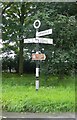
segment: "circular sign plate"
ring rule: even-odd
[[[40,20],[35,20],[33,25],[35,29],[39,28],[41,24]]]

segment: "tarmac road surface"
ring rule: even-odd
[[[77,120],[76,115],[76,113],[67,113],[69,112],[63,113],[23,113],[9,112],[2,112],[2,120],[24,120],[22,119],[27,120]],[[1,115],[0,117],[1,119]]]

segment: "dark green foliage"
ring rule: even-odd
[[[15,68],[14,60],[15,59],[6,57],[2,59],[2,70],[6,71],[9,70],[11,74],[11,69]]]
[[[2,59],[2,70],[6,72],[9,70],[9,72],[13,72],[11,71],[14,70],[17,72],[15,73],[19,73],[19,57],[17,56],[16,55],[14,59],[12,58],[6,57]],[[35,62],[33,62],[30,60],[24,60],[23,65],[24,66],[23,69],[23,73],[35,73],[35,66],[36,68]]]
[[[24,60],[24,65],[23,69],[24,73],[35,73],[35,69],[36,67],[35,62],[32,62],[29,60],[25,61]]]
[[[57,74],[61,77],[65,75],[63,74],[73,74],[74,75],[76,67],[76,59],[77,35],[77,4],[73,2],[72,3],[64,2],[59,3],[57,2],[53,3],[55,2],[47,3],[49,2],[41,3],[42,2],[36,3],[38,2],[32,3],[34,2],[30,3],[23,2],[25,3],[20,3],[16,2],[18,3],[10,3],[12,4],[6,3],[2,3],[3,5],[3,9],[2,22],[4,26],[2,28],[3,34],[2,32],[3,40],[4,41],[8,40],[8,43],[4,45],[4,47],[3,51],[10,50],[10,49],[14,50],[18,57],[19,55],[19,65],[16,66],[20,66],[20,72],[22,67],[23,70],[23,65],[24,59],[28,60],[27,57],[28,56],[25,56],[23,52],[23,48],[28,49],[26,53],[27,55],[27,52],[31,54],[32,50],[36,51],[35,50],[35,45],[32,44],[32,45],[23,44],[23,42],[22,38],[28,38],[35,37],[35,30],[33,27],[33,22],[37,19],[39,19],[41,21],[41,25],[39,29],[39,31],[45,30],[51,28],[53,32],[52,35],[44,36],[48,38],[53,38],[53,45],[40,45],[40,51],[46,54],[47,58],[46,61],[41,64],[41,68],[48,74]],[[9,41],[10,39],[16,43],[17,44],[11,47],[10,48]],[[4,8],[8,7],[9,6],[8,10]],[[42,49],[42,48],[44,48],[43,52]]]

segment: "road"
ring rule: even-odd
[[[24,120],[22,119],[29,120],[35,120],[33,119],[38,120],[40,119],[41,120],[50,120],[48,119],[53,120],[77,120],[76,118],[76,114],[74,113],[51,113],[53,114],[49,113],[22,113],[8,112],[2,112],[2,117],[3,119],[1,120],[12,120],[10,119],[15,120]],[[0,115],[0,117],[1,117],[1,116]]]

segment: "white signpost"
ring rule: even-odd
[[[53,44],[53,39],[45,38],[39,38],[39,43],[46,44]]]
[[[49,29],[44,31],[38,32],[37,31],[36,36],[39,36],[37,37],[42,36],[52,34],[52,29]]]
[[[44,31],[38,32],[38,28],[40,27],[41,23],[39,20],[35,20],[33,25],[36,30],[36,38],[34,38],[24,39],[24,43],[36,43],[36,54],[33,54],[32,56],[32,60],[36,60],[36,90],[40,89],[39,88],[39,60],[45,60],[46,57],[45,54],[39,54],[39,44],[53,44],[53,39],[47,38],[40,38],[40,36],[42,36],[52,34],[52,29],[49,29]]]
[[[24,39],[24,43],[36,43],[49,44],[53,44],[53,39],[45,38],[37,38],[39,39],[34,38],[30,38],[28,39]]]
[[[31,38],[27,39],[24,39],[24,43],[39,43],[39,40],[35,38]]]

